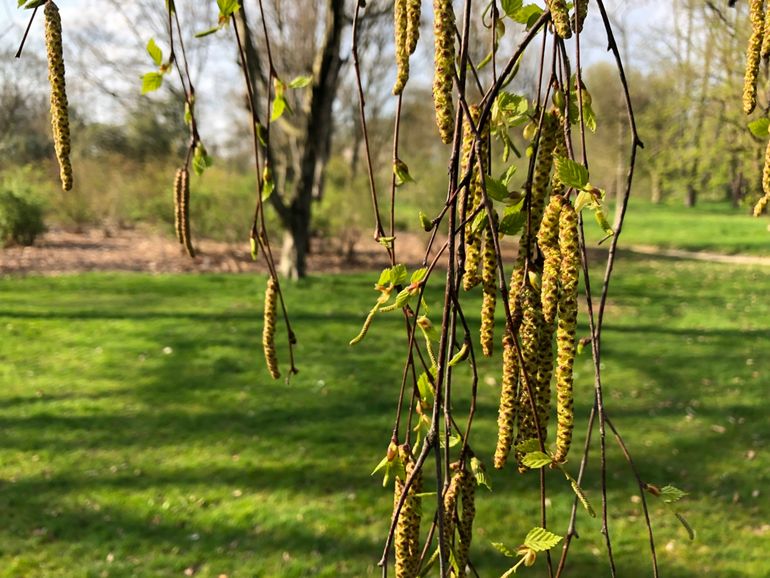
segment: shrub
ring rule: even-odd
[[[0,193],[0,242],[5,246],[16,244],[28,246],[33,244],[37,236],[45,231],[42,204],[26,194],[9,189],[2,189]]]

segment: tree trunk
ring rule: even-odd
[[[284,223],[286,231],[279,270],[290,278],[297,279],[305,276],[307,272],[307,249],[309,245],[313,195],[319,195],[323,182],[323,169],[328,156],[331,143],[330,135],[333,127],[332,114],[341,65],[340,50],[342,31],[345,24],[344,0],[327,0],[325,31],[323,41],[314,66],[314,76],[305,133],[305,139],[294,198],[289,208],[290,216]]]
[[[662,200],[662,191],[660,175],[657,171],[653,171],[651,175],[651,202],[654,204],[660,204]]]

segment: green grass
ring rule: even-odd
[[[749,215],[746,209],[733,209],[726,203],[702,203],[691,209],[680,205],[654,205],[646,201],[632,198],[621,238],[621,245],[650,245],[694,251],[708,251],[731,254],[743,253],[770,256],[770,221],[765,217],[757,219]],[[588,213],[586,213],[586,232],[591,240],[601,239],[602,232]],[[606,213],[612,222],[614,207],[608,207]]]
[[[160,276],[94,274],[59,278],[5,278],[0,287],[0,577],[181,577],[189,567],[203,577],[375,576],[393,498],[370,473],[387,446],[401,370],[402,326],[396,315],[378,320],[362,345],[347,347],[374,298],[371,275],[314,278],[288,289],[288,300],[300,341],[297,352],[301,372],[288,385],[267,379],[260,346],[263,279],[244,276]],[[767,577],[766,547],[770,531],[770,434],[766,419],[770,332],[769,270],[645,258],[620,261],[605,329],[605,375],[608,410],[621,429],[646,480],[661,485],[671,482],[691,493],[680,507],[699,534],[693,544],[663,503],[651,504],[664,577]],[[499,576],[511,563],[489,545],[499,540],[514,548],[537,522],[536,477],[491,471],[494,492],[481,491],[473,553],[481,577]],[[611,528],[622,577],[650,575],[644,527],[630,472],[610,438],[608,462]],[[498,360],[482,363],[474,449],[487,460],[494,449]],[[581,514],[568,576],[606,576],[598,523]],[[563,531],[571,502],[569,486],[549,471],[552,528]],[[577,362],[577,411],[582,424],[590,406],[592,373],[587,355]],[[468,382],[461,373],[455,381],[455,410],[466,411]],[[600,505],[595,467],[584,484],[596,506]],[[521,575],[543,576],[542,560]],[[438,288],[428,294],[432,306],[439,302]]]

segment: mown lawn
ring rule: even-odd
[[[644,200],[632,198],[623,231],[623,245],[654,245],[659,247],[733,254],[741,253],[766,256],[770,254],[770,221],[767,217],[755,218],[749,214],[748,208],[734,209],[727,203],[703,202],[690,209],[680,205],[654,205]],[[586,216],[587,221],[586,232],[590,239],[599,240],[603,234],[592,218]],[[606,211],[611,221],[614,214],[614,206],[609,206]]]
[[[387,446],[401,370],[402,324],[396,315],[378,320],[365,341],[354,349],[347,346],[376,295],[369,287],[377,275],[320,276],[288,289],[288,299],[300,341],[297,351],[301,372],[288,384],[267,379],[260,346],[264,279],[245,276],[167,276],[94,274],[59,278],[5,278],[0,283],[0,577],[158,577],[190,575],[212,577],[374,576],[392,505],[392,495],[370,473]],[[680,508],[699,534],[693,543],[662,503],[652,505],[663,577],[767,577],[766,549],[770,535],[770,432],[766,415],[770,368],[770,269],[623,257],[606,323],[604,348],[607,404],[647,480],[662,485],[671,482],[691,493]],[[497,577],[511,564],[490,545],[497,540],[515,547],[537,522],[536,477],[491,471],[494,492],[481,491],[473,553],[481,577]],[[645,550],[646,536],[632,478],[616,446],[611,444],[608,461],[612,535],[622,577],[651,576]],[[493,453],[499,373],[497,360],[482,365],[475,448],[486,459]],[[568,577],[606,576],[598,523],[581,514]],[[570,489],[558,475],[549,472],[552,528],[562,532],[571,503]],[[592,370],[586,354],[577,364],[578,415],[584,420],[591,403]],[[462,375],[456,381],[455,411],[468,407]],[[596,469],[584,485],[599,506]],[[520,575],[544,576],[542,561]],[[439,287],[429,294],[429,303],[438,304]]]

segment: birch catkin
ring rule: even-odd
[[[195,257],[195,252],[192,244],[189,214],[190,186],[189,183],[189,172],[187,167],[178,169],[175,179],[175,199],[177,204],[175,212],[175,224],[177,224],[177,233],[180,243],[184,246],[186,251],[190,257]]]
[[[452,98],[453,79],[455,70],[455,18],[451,0],[434,0],[434,71],[433,94],[437,125],[443,142],[448,144],[452,141],[454,128],[454,108]]]
[[[498,432],[497,443],[494,458],[494,467],[501,470],[504,466],[512,447],[517,407],[517,388],[519,384],[519,366],[513,337],[507,330],[503,340],[503,363],[502,386],[498,417]]]
[[[764,0],[750,0],[750,17],[752,26],[752,30],[747,49],[743,96],[743,109],[745,114],[750,114],[756,108],[757,83],[763,38],[763,31],[765,19],[764,8]]]
[[[567,39],[571,37],[572,33],[570,26],[569,14],[565,0],[546,0],[546,5],[550,11],[553,24],[557,34],[563,39]]]
[[[584,22],[587,16],[589,0],[575,0],[575,17],[573,29],[578,33],[582,32]]]
[[[176,237],[180,244],[184,244],[182,231],[183,229],[183,216],[184,176],[185,168],[179,168],[175,174],[174,187],[174,204],[175,226]]]
[[[457,566],[457,578],[465,578],[467,574],[466,570],[468,563],[473,530],[473,524],[476,512],[475,505],[475,493],[476,483],[474,477],[465,469],[460,472],[461,481],[462,510],[458,525],[459,545],[458,543],[456,556]]]
[[[538,236],[538,244],[545,258],[541,280],[541,299],[544,319],[547,324],[551,324],[555,321],[558,305],[558,293],[559,271],[561,264],[561,256],[558,243],[559,219],[564,199],[559,195],[553,195],[549,204],[545,210]]]
[[[407,9],[406,7],[407,17],[406,44],[408,54],[410,55],[414,53],[419,39],[420,29],[421,7],[421,0],[407,0]]]
[[[762,215],[770,202],[770,141],[766,148],[762,179],[762,183],[764,195],[758,201],[754,208],[754,216],[758,217]]]
[[[767,10],[765,14],[763,37],[761,47],[761,57],[766,60],[770,54],[770,10]]]
[[[480,341],[483,355],[490,358],[493,353],[494,329],[497,287],[496,286],[497,257],[493,230],[488,224],[484,232],[484,244],[482,269],[483,297],[481,313]],[[493,213],[493,217],[496,223],[497,215]]]
[[[60,167],[60,177],[62,188],[66,191],[71,189],[73,185],[73,177],[70,156],[70,133],[67,96],[65,86],[65,70],[63,57],[61,20],[58,8],[54,2],[50,0],[46,3],[44,11],[45,21],[45,38],[47,53],[49,80],[51,86],[50,103],[51,122],[56,156]]]
[[[559,229],[559,244],[562,260],[560,275],[562,293],[559,305],[559,316],[557,332],[557,340],[558,346],[556,376],[557,396],[557,424],[555,462],[561,462],[565,460],[571,444],[574,419],[573,394],[573,370],[576,352],[575,337],[578,305],[577,301],[580,259],[578,241],[577,216],[571,204],[565,203],[560,216]]]
[[[273,379],[278,379],[280,376],[274,339],[276,328],[277,304],[277,284],[274,278],[270,277],[268,280],[265,296],[264,313],[263,338],[263,348],[267,367],[270,374]]]
[[[395,96],[401,94],[408,80],[409,74],[409,52],[407,42],[407,31],[408,27],[407,8],[407,0],[395,0],[394,7],[394,20],[395,46],[397,69],[397,76],[395,84],[392,91]]]
[[[419,470],[411,484],[399,515],[394,535],[395,553],[395,574],[397,578],[416,578],[418,571],[420,559],[419,534],[421,511],[421,500],[418,495],[422,488],[422,474]],[[399,456],[405,467],[406,478],[402,480],[396,476],[394,496],[394,512],[403,492],[405,481],[413,473],[415,462],[410,450],[402,445],[399,449]]]
[[[468,220],[478,206],[481,196],[479,189],[480,185],[476,178],[478,172],[476,164],[471,167],[471,163],[474,135],[470,122],[466,122],[463,129],[462,156],[461,168],[464,175],[469,173],[468,184],[461,191],[458,201],[458,205],[461,209],[460,216],[468,221],[465,226],[465,257],[463,279],[463,289],[469,291],[481,282],[481,278],[478,272],[481,260],[481,238],[478,232],[474,231],[472,226],[473,220]],[[475,122],[478,118],[478,107],[471,106],[471,115]]]

